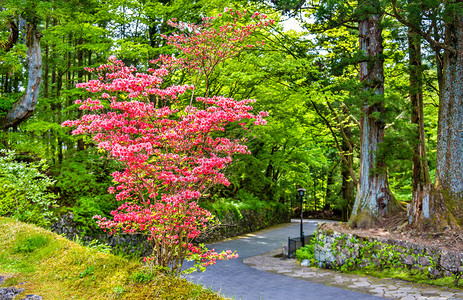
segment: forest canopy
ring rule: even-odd
[[[288,215],[297,212],[297,188],[306,188],[304,208],[306,213],[333,212],[354,227],[369,227],[389,215],[402,215],[413,228],[437,231],[462,227],[463,174],[463,75],[461,71],[463,39],[463,4],[459,1],[427,0],[302,1],[284,0],[263,1],[183,0],[48,1],[30,0],[25,1],[3,0],[0,5],[0,145],[2,149],[15,150],[17,163],[28,163],[50,179],[45,188],[54,196],[46,196],[50,208],[57,214],[72,210],[87,231],[95,230],[87,222],[95,215],[108,216],[117,206],[116,199],[106,191],[112,184],[111,174],[121,168],[119,163],[107,159],[90,137],[71,135],[71,129],[60,125],[65,121],[81,118],[83,114],[74,100],[88,98],[90,93],[75,86],[96,78],[87,68],[97,68],[113,55],[126,65],[147,71],[149,62],[167,54],[182,58],[182,53],[165,37],[175,35],[178,30],[171,21],[199,24],[228,10],[263,13],[275,22],[252,35],[251,43],[260,47],[245,47],[225,61],[221,61],[204,77],[183,69],[163,77],[163,87],[195,83],[195,97],[218,96],[237,99],[255,99],[254,110],[268,112],[267,125],[255,127],[244,133],[237,124],[228,126],[223,134],[245,140],[251,155],[237,154],[225,171],[230,185],[213,187],[200,204],[219,215],[222,210],[238,207],[284,209]],[[28,187],[10,184],[15,175],[0,169],[1,197],[20,197]],[[13,215],[16,203],[0,199],[0,214]],[[43,224],[43,214],[34,209],[27,216],[28,220]],[[288,19],[301,25],[297,30],[287,29]],[[178,98],[184,104],[191,102],[193,95]]]

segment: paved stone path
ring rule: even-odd
[[[417,284],[400,280],[386,278],[382,279],[366,276],[340,273],[335,271],[301,266],[297,260],[293,259],[283,259],[275,256],[281,254],[283,249],[281,248],[260,255],[244,259],[244,264],[260,270],[283,275],[307,281],[324,284],[331,286],[358,292],[365,293],[390,299],[400,299],[405,300],[424,299],[440,299],[444,300],[449,299],[463,299],[463,291],[461,290],[443,288],[427,285]]]
[[[289,223],[213,244],[208,246],[218,251],[227,250],[237,250],[241,258],[228,261],[222,261],[210,267],[203,273],[194,273],[189,275],[188,279],[218,292],[226,297],[245,300],[263,299],[268,300],[288,299],[292,300],[307,299],[337,299],[360,299],[421,299],[425,300],[440,299],[463,299],[463,291],[409,283],[404,281],[391,279],[380,279],[313,268],[301,267],[295,259],[284,259],[274,256],[282,253],[282,245],[286,243],[289,236],[294,237],[299,236],[299,223]],[[317,220],[306,220],[304,226],[304,234],[311,234],[316,228]]]

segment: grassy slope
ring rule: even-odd
[[[109,254],[97,252],[96,250],[84,247],[44,229],[7,218],[0,218],[0,275],[8,276],[3,286],[11,286],[16,285],[26,289],[23,295],[30,294],[37,294],[47,299],[223,299],[213,293],[187,281],[158,273],[149,273],[140,263]]]

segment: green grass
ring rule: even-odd
[[[35,251],[45,246],[50,240],[50,238],[46,236],[41,235],[37,235],[28,238],[22,241],[19,241],[15,248],[15,251],[20,253],[22,252],[26,253],[30,253]]]
[[[362,275],[368,275],[379,278],[390,278],[399,279],[411,282],[419,283],[451,288],[455,288],[462,289],[463,280],[459,281],[457,286],[455,277],[449,276],[442,277],[436,278],[431,278],[422,271],[418,270],[409,270],[405,268],[391,269],[387,268],[382,270],[366,269],[362,269],[344,272],[347,273]]]
[[[3,286],[11,286],[23,283],[19,286],[26,289],[24,294],[37,294],[47,299],[223,299],[215,293],[176,277],[169,276],[157,271],[149,271],[138,261],[100,252],[95,248],[84,247],[42,228],[7,218],[0,218],[0,274],[7,277]]]
[[[155,276],[156,275],[151,272],[137,272],[133,274],[132,274],[130,278],[134,283],[147,283],[153,280]]]

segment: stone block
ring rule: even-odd
[[[436,277],[441,276],[441,272],[436,268],[429,267],[428,270],[430,275],[434,276]]]
[[[425,267],[430,266],[430,260],[428,256],[419,256],[418,259],[418,264],[421,266]]]
[[[410,265],[411,266],[415,264],[416,260],[413,256],[409,255],[404,255],[403,258],[403,263],[407,265]]]
[[[460,265],[460,256],[459,252],[450,251],[444,250],[442,250],[440,260],[441,267],[446,271],[452,272],[456,272],[458,269]]]
[[[301,266],[305,266],[307,267],[311,265],[311,263],[309,259],[303,259],[301,262]]]
[[[425,246],[423,245],[414,245],[413,250],[414,250],[414,254],[422,254],[425,250]]]

